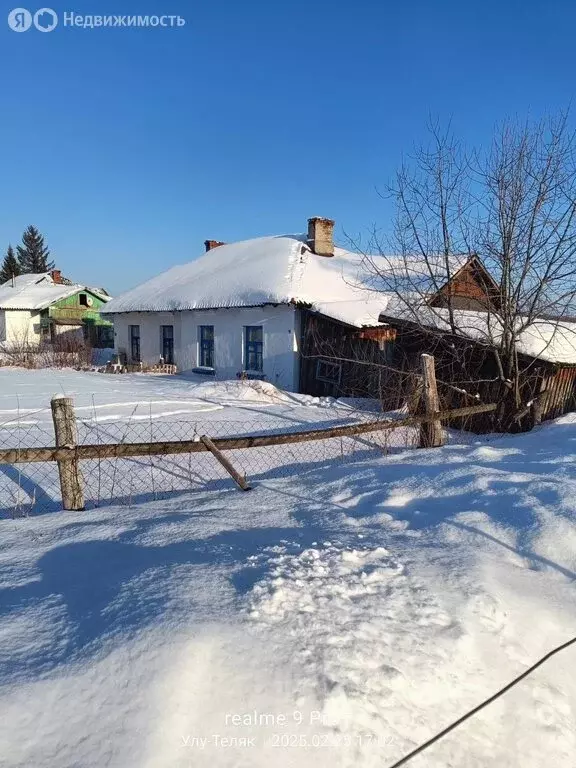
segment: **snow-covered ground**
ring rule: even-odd
[[[576,634],[576,416],[566,416],[527,435],[483,438],[430,451],[408,450],[352,463],[313,464],[290,477],[258,479],[248,494],[230,487],[137,504],[0,521],[0,763],[11,767],[162,768],[197,766],[355,766],[384,768],[502,686],[545,652]],[[551,766],[573,768],[576,751],[576,651],[572,648],[553,659],[503,697],[410,763],[414,768]],[[145,378],[100,376],[102,397],[126,403],[150,397]],[[21,408],[39,407],[57,388],[47,380],[42,394],[23,373],[21,382],[30,381],[29,395],[20,390]],[[297,403],[298,417],[311,423],[325,420],[325,408]],[[91,405],[90,386],[80,379],[63,387]],[[163,380],[163,397],[180,401],[175,384]],[[289,404],[266,405],[261,411],[276,407],[292,415]],[[232,397],[225,409],[244,406]],[[3,409],[14,407],[5,395]]]
[[[338,400],[285,393],[263,381],[215,381],[198,376],[110,375],[51,369],[39,371],[0,369],[0,448],[31,448],[55,445],[50,400],[55,393],[73,396],[78,423],[78,440],[83,444],[192,440],[204,434],[215,437],[291,432],[337,426],[375,418],[375,402],[368,400]],[[82,462],[86,505],[92,507],[113,502],[130,504],[186,491],[217,486],[231,481],[222,467],[209,455],[197,453],[134,459]],[[359,450],[369,452],[385,441],[404,446],[414,441],[414,429],[375,436],[372,442],[364,438],[329,441],[235,452],[234,461],[238,470],[253,478],[298,472],[302,466],[339,459],[356,458]],[[0,518],[56,510],[61,505],[57,466],[53,463],[31,463],[0,467]]]
[[[50,398],[55,394],[65,394],[74,398],[78,418],[87,423],[135,422],[144,421],[203,422],[257,421],[267,425],[296,426],[325,419],[332,424],[357,420],[357,411],[369,408],[369,401],[346,401],[300,395],[284,392],[265,382],[217,381],[197,375],[162,376],[138,374],[124,375],[78,372],[71,369],[43,369],[38,371],[14,368],[0,368],[0,429],[51,426]]]

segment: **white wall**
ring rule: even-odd
[[[6,344],[22,344],[26,343],[35,344],[39,343],[40,339],[40,313],[26,310],[4,310],[4,340]]]
[[[244,325],[263,325],[263,345],[264,373],[267,381],[290,391],[298,391],[298,313],[293,306],[281,305],[247,308],[168,312],[126,313],[114,315],[115,349],[130,354],[129,325],[140,325],[141,358],[144,363],[155,364],[161,355],[161,325],[174,325],[174,350],[175,362],[180,371],[189,371],[199,365],[198,326],[203,325],[214,325],[214,343],[215,371],[217,379],[235,379],[237,374],[244,369]]]

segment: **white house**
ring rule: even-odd
[[[94,341],[106,334],[99,331],[106,331],[111,324],[99,316],[99,308],[111,298],[102,290],[91,288],[63,279],[58,269],[49,273],[17,275],[0,286],[0,344],[6,347],[38,344],[43,340],[52,340],[60,334],[75,334],[82,339],[85,335],[85,325]]]
[[[191,262],[175,267],[110,301],[103,311],[114,319],[115,349],[129,362],[157,363],[161,357],[166,363],[175,363],[180,371],[195,371],[223,378],[235,378],[241,375],[265,379],[287,390],[299,391],[302,313],[312,311],[350,327],[379,326],[378,316],[382,308],[382,297],[370,291],[363,281],[361,256],[333,246],[333,221],[317,217],[309,220],[307,235],[271,236],[228,244],[206,240],[206,252]]]

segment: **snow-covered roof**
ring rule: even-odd
[[[576,364],[576,322],[538,320],[522,333],[519,340],[519,350],[525,354],[554,362],[568,364]]]
[[[369,256],[365,259],[363,264],[366,275],[366,279],[370,287],[381,292],[391,292],[402,295],[412,294],[420,296],[433,294],[442,288],[449,279],[453,279],[468,262],[475,257],[468,254],[452,254],[447,257],[440,255],[415,256],[401,255],[391,255]]]
[[[318,312],[356,326],[379,323],[378,316],[382,308],[381,294],[369,288],[361,256],[336,247],[333,257],[323,257],[312,252],[307,244],[305,234],[265,237],[227,244],[216,247],[187,264],[175,267],[110,301],[106,308],[106,313],[149,311],[169,311],[256,306],[267,304],[305,303]]]
[[[520,332],[517,341],[518,352],[547,361],[563,364],[576,364],[576,323],[562,320],[537,319]],[[382,297],[383,310],[380,317],[383,322],[395,319],[408,321],[426,327],[445,332],[450,331],[449,314],[448,309],[436,308],[420,303],[411,304],[395,296],[389,295]],[[462,310],[453,310],[455,327],[460,335],[482,342],[498,343],[501,339],[503,328],[502,322],[497,314],[480,311]],[[518,317],[518,328],[526,322],[525,318]]]
[[[352,300],[336,301],[317,301],[313,303],[312,309],[318,313],[356,327],[380,325],[382,324],[379,318],[382,309],[383,303],[381,294],[374,292],[367,292],[365,296],[362,296]]]
[[[18,276],[0,285],[0,309],[25,310],[41,310],[64,298],[71,296],[82,290],[89,291],[96,294],[106,302],[108,297],[93,289],[79,284],[69,284],[55,283],[49,272],[40,274],[26,274]]]

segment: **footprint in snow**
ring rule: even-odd
[[[500,604],[495,598],[488,594],[479,594],[471,598],[470,603],[471,610],[477,617],[482,626],[491,632],[496,634],[502,632],[506,624],[507,618],[507,614]]]

